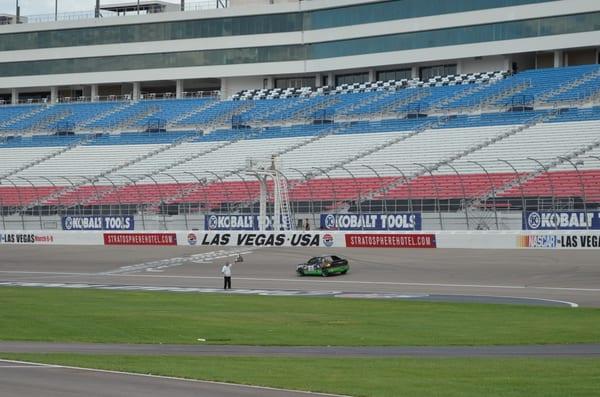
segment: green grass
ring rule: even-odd
[[[343,345],[347,346],[406,345],[480,345],[600,343],[600,310],[500,305],[433,303],[384,300],[356,300],[333,298],[276,297],[92,290],[49,288],[6,288],[0,288],[0,340],[55,341],[72,342],[173,343],[194,344],[201,337],[214,344],[274,345]]]
[[[4,358],[38,362],[191,378],[343,394],[355,396],[384,397],[412,396],[425,397],[527,397],[535,396],[554,397],[588,397],[597,395],[600,388],[600,359],[541,359],[493,358],[445,359],[389,358],[379,359],[323,358],[314,359],[302,358],[266,358],[232,357],[98,356],[55,354],[0,354]]]

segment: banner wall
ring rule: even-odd
[[[225,247],[287,247],[310,248],[346,248],[404,249],[409,248],[430,249],[434,248],[451,249],[600,249],[600,231],[553,231],[531,232],[505,231],[447,231],[425,232],[368,232],[312,231],[268,232],[243,231],[229,232],[181,231],[115,232],[89,231],[84,232],[62,231],[12,231],[0,231],[0,253],[3,245],[105,245],[150,246]]]

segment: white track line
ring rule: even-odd
[[[540,301],[563,304],[569,306],[573,308],[577,308],[580,306],[574,302],[553,299],[539,298],[528,297],[518,296],[511,296],[489,295],[468,295],[468,297],[483,298],[492,298],[515,299],[536,301]],[[445,296],[455,296],[459,297],[466,295],[456,294],[442,294]]]
[[[520,285],[498,285],[476,284],[425,283],[407,282],[371,281],[360,281],[338,280],[326,279],[328,280],[310,279],[311,283],[341,284],[376,285],[418,286],[421,287],[447,287],[451,288],[458,287],[464,288],[523,289],[568,291],[587,292],[600,292],[600,288],[551,287]],[[190,276],[168,275],[130,274],[114,274],[116,275],[97,273],[81,273],[59,272],[38,272],[16,271],[0,271],[0,274],[4,273],[11,274],[29,274],[77,276],[108,277],[129,277],[160,278],[187,279],[202,279],[213,280],[222,279],[222,277],[212,276]],[[264,278],[236,277],[235,280],[248,281],[290,282],[302,283],[307,281],[306,279]]]
[[[0,369],[11,368],[33,368],[37,369],[42,368],[62,368],[58,365],[39,363],[25,362],[21,361],[4,359],[0,359],[0,363],[9,363],[13,365],[5,365],[7,366],[0,365]]]
[[[359,281],[339,280],[325,279],[327,280],[313,279],[309,279],[310,282],[333,284],[331,283],[340,284],[389,285],[408,286],[441,287],[485,288],[510,289],[529,289],[552,290],[580,291],[591,292],[600,292],[600,289],[594,288],[551,287],[521,286],[502,285],[470,284],[425,283],[390,282],[382,281]],[[144,274],[134,275],[121,275],[127,277],[172,278],[195,279],[222,279],[222,277],[210,276],[186,276],[164,275],[148,275]],[[296,282],[307,282],[307,279],[261,278],[235,277],[235,280],[248,281]]]
[[[351,396],[335,394],[314,392],[279,388],[261,386],[247,385],[232,383],[181,378],[177,377],[146,374],[129,372],[108,370],[80,367],[60,365],[54,365],[41,363],[22,361],[0,359],[0,362],[5,362],[25,365],[29,365],[31,369],[35,366],[47,368],[54,368],[75,370],[82,371],[122,375],[171,380],[186,382],[210,384],[234,387],[278,391],[291,392],[300,394],[335,397],[351,397]]]

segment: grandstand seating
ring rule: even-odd
[[[600,108],[589,103],[575,107],[574,101],[589,97],[600,81],[600,69],[598,65],[522,72],[513,77],[495,73],[464,78],[469,84],[458,84],[463,77],[394,83],[377,82],[328,90],[263,90],[241,93],[236,100],[218,101],[212,98],[145,100],[141,101],[5,106],[0,107],[0,130],[5,132],[0,144],[0,206],[133,204],[167,202],[183,203],[202,202],[215,209],[222,203],[252,202],[258,195],[258,183],[243,172],[249,157],[265,159],[278,154],[290,184],[291,201],[323,200],[333,202],[362,199],[395,200],[439,198],[444,199],[485,197],[493,189],[499,197],[542,196],[572,197],[585,195],[586,200],[600,203],[599,162],[589,159],[600,155]],[[535,110],[505,111],[516,95],[536,97]],[[142,132],[153,119],[165,120],[170,132]],[[485,102],[497,108],[484,114],[462,112],[465,108]],[[76,134],[60,136],[53,133],[62,123],[75,125]],[[566,107],[560,111],[544,105],[564,102]],[[52,133],[27,135],[19,133],[38,129]],[[517,178],[525,179],[522,188],[510,184]],[[580,165],[581,175],[575,169],[563,157]],[[548,167],[549,172],[544,172],[531,157]],[[517,171],[508,164],[498,160],[511,160]],[[313,119],[332,122],[312,124]],[[238,125],[231,126],[232,118],[238,118]],[[120,133],[96,132],[117,129]],[[585,194],[578,186],[584,182]]]

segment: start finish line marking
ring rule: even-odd
[[[189,263],[194,263],[199,264],[210,263],[215,260],[233,257],[240,255],[251,254],[253,250],[246,248],[241,249],[235,249],[214,251],[191,255],[192,256],[171,258],[160,260],[147,262],[139,264],[124,266],[112,271],[104,272],[98,274],[105,275],[113,275],[133,273],[142,271],[153,272],[162,272],[167,269]]]
[[[340,291],[310,291],[288,290],[239,289],[224,290],[219,288],[172,287],[128,285],[119,285],[97,284],[78,283],[74,284],[64,283],[46,283],[24,282],[0,282],[0,287],[27,287],[50,288],[100,289],[101,290],[136,291],[168,292],[189,293],[214,293],[244,295],[273,296],[327,296],[343,298],[351,298],[392,299],[410,299],[427,297],[429,295],[419,294],[410,295],[404,294],[382,293],[363,293],[357,294]]]

